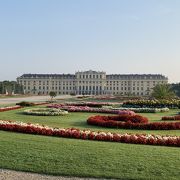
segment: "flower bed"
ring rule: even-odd
[[[105,127],[114,128],[131,129],[135,129],[152,130],[175,130],[180,129],[180,122],[160,122],[146,123],[149,122],[145,120],[142,124],[142,121],[135,119],[137,118],[132,117],[132,120],[127,120],[131,117],[115,116],[92,116],[88,118],[87,122],[89,125],[93,125]],[[120,121],[116,120],[118,119],[123,119]],[[144,118],[143,116],[142,118]],[[123,121],[125,122],[122,122]]]
[[[132,115],[136,114],[132,111],[126,110],[114,110],[110,109],[98,108],[93,108],[86,106],[68,106],[60,104],[55,104],[47,106],[49,108],[54,108],[66,110],[70,112],[87,112],[102,113],[117,114],[126,114]]]
[[[64,115],[68,114],[68,112],[63,110],[52,108],[33,108],[35,109],[30,109],[24,110],[24,113],[28,115],[44,116],[55,116]]]
[[[162,108],[166,107],[171,109],[176,108],[180,108],[180,100],[174,99],[170,100],[130,100],[123,103],[123,107],[129,107],[142,108],[146,107],[144,108],[148,107],[149,109],[149,107],[154,108]]]
[[[2,107],[0,108],[0,112],[8,111],[13,110],[19,109],[22,108],[21,106],[17,105],[15,106],[6,107]]]
[[[123,134],[107,132],[108,133],[102,132],[96,132],[88,130],[81,130],[73,128],[66,128],[68,129],[62,128],[52,128],[47,126],[43,126],[38,124],[33,124],[20,122],[16,122],[0,120],[0,130],[1,130],[24,133],[42,135],[51,136],[55,136],[69,138],[73,138],[87,140],[107,141],[114,142],[126,143],[137,144],[153,145],[170,146],[180,147],[180,137],[178,136],[165,136],[145,134]]]
[[[166,116],[162,117],[162,120],[165,120],[163,121],[168,120],[166,121],[172,120],[177,121],[175,120],[180,120],[180,115],[175,115],[177,116]]]
[[[134,111],[136,113],[155,113],[164,112],[168,112],[169,110],[169,108],[127,108],[123,107],[117,108],[109,107],[112,109],[115,110],[127,110]],[[108,109],[109,108],[108,106],[104,106],[102,107]]]
[[[33,104],[37,105],[46,105],[50,103],[47,102],[40,102],[36,103]]]
[[[61,105],[74,106],[85,106],[92,107],[101,108],[103,106],[109,106],[117,104],[121,104],[120,103],[116,103],[104,102],[77,102],[79,103],[75,102],[77,103],[73,102],[69,102]]]

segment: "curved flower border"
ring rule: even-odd
[[[100,126],[105,127],[114,128],[131,129],[135,129],[152,130],[176,130],[180,129],[180,122],[161,122],[143,123],[134,123],[129,121],[125,122],[120,122],[112,119],[113,116],[101,116],[97,115],[99,116],[92,116],[87,119],[87,123],[90,125]],[[113,119],[116,119],[116,116],[114,116],[115,118]]]
[[[117,110],[127,110],[134,111],[136,113],[153,113],[168,112],[169,110],[169,108],[126,108],[122,107],[118,108],[113,108],[113,107],[110,109]],[[110,108],[108,106],[104,108]]]
[[[0,108],[0,112],[8,111],[13,110],[14,110],[22,108],[21,106],[17,105],[16,106],[2,107]]]
[[[68,111],[58,109],[54,108],[35,108],[31,109],[28,109],[24,110],[24,114],[28,115],[43,116],[52,116],[67,115],[68,113]]]
[[[116,110],[101,108],[93,108],[86,106],[73,106],[58,104],[55,104],[47,106],[49,108],[54,108],[66,110],[69,112],[87,112],[102,113],[117,114],[121,114],[134,115],[135,113],[135,112],[128,110]]]
[[[175,121],[180,120],[180,115],[175,115],[177,116],[165,116],[161,118],[163,119],[160,119],[166,121],[167,119],[167,121],[171,120]]]
[[[100,141],[117,142],[124,143],[137,144],[152,145],[171,146],[180,147],[180,137],[178,136],[163,136],[159,135],[141,134],[123,134],[107,132],[96,132],[88,130],[81,130],[74,128],[66,128],[68,129],[62,128],[52,128],[50,127],[37,124],[26,123],[20,122],[14,122],[10,121],[0,120],[0,130],[1,130],[24,133],[42,135],[51,136],[55,136],[69,138],[73,138],[87,140],[95,140]]]

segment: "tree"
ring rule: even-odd
[[[180,83],[175,83],[177,84],[171,84],[172,89],[179,98],[180,96]]]
[[[7,90],[8,94],[9,95],[10,95],[14,92],[16,94],[23,94],[23,86],[19,84],[15,81],[2,81],[4,82],[0,82],[0,94],[5,94]]]
[[[56,92],[51,91],[49,94],[51,98],[51,102],[55,96],[56,98]]]
[[[175,94],[172,90],[170,85],[166,84],[160,84],[156,85],[153,89],[152,96],[153,97],[157,99],[169,99],[175,97]]]

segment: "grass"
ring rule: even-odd
[[[127,180],[138,179],[136,180],[145,179],[165,179],[178,180],[180,176],[180,152],[178,148],[168,147],[164,147],[141,145],[134,145],[128,144],[87,141],[70,139],[51,137],[31,135],[6,132],[0,130],[0,167],[2,168],[25,171],[57,175],[72,176],[87,177],[110,178],[115,178]]]
[[[143,179],[164,180],[178,180],[180,176],[180,152],[179,148],[171,147],[141,145],[107,142],[89,141],[52,137],[24,134],[10,132],[0,131],[0,168],[11,169],[21,171],[26,171],[47,174],[69,176],[87,177],[108,178],[115,178],[125,180],[139,180]],[[86,121],[89,116],[97,114],[95,113],[71,113],[66,116],[55,116],[51,117],[47,116],[36,116],[24,115],[22,111],[29,108],[27,108],[3,112],[0,113],[0,119],[7,120],[12,120],[35,123],[44,124],[53,127],[74,127],[82,129],[90,129],[96,131],[107,131],[123,133],[129,132],[130,133],[146,133],[167,135],[165,134],[180,136],[180,130],[168,130],[170,131],[162,130],[151,131],[145,130],[130,130],[106,128],[87,125]],[[165,113],[148,113],[140,114],[149,118],[151,122],[156,122],[160,120],[162,116],[175,115],[180,110],[172,110]]]

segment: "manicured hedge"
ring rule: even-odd
[[[16,103],[16,105],[23,106],[23,107],[28,106],[35,106],[35,103],[23,101],[22,102]]]
[[[35,102],[37,103],[31,102],[23,101],[15,104],[23,107],[28,106],[42,105],[45,105],[50,103],[44,102]]]

